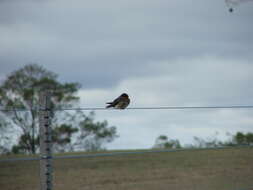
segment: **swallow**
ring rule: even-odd
[[[110,108],[112,107],[118,109],[124,109],[129,105],[130,101],[129,96],[125,93],[122,94],[114,100],[112,102],[108,102],[105,104],[110,104],[106,106],[106,108]]]

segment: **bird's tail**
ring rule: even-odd
[[[105,104],[110,104],[105,107],[108,108],[113,107],[112,102],[108,102]]]

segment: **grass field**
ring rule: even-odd
[[[57,190],[167,190],[171,189],[176,190],[253,190],[253,148],[230,148],[232,149],[181,151],[177,152],[157,153],[151,153],[131,155],[86,158],[66,159],[60,159],[54,160],[54,189]],[[0,190],[34,190],[39,189],[39,161],[18,161],[16,162],[0,162]]]

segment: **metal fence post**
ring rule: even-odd
[[[40,190],[51,190],[53,189],[52,180],[52,134],[50,123],[50,107],[51,109],[50,102],[50,93],[48,92],[42,92],[40,93],[39,102],[40,106],[39,113],[39,127],[40,147],[40,157],[41,155],[40,164]]]

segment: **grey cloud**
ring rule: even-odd
[[[111,87],[116,85],[125,78],[139,76],[153,76],[156,65],[165,60],[169,62],[181,58],[188,59],[205,55],[213,55],[225,58],[232,58],[252,61],[252,39],[253,27],[251,23],[252,12],[249,6],[240,6],[235,14],[229,14],[223,1],[214,1],[204,2],[200,0],[193,2],[180,0],[175,2],[171,1],[118,1],[112,0],[104,2],[98,1],[89,2],[76,0],[71,3],[67,1],[39,1],[27,0],[25,1],[2,1],[0,8],[0,43],[0,58],[1,66],[1,76],[24,64],[32,62],[36,62],[58,73],[63,80],[75,80],[81,82],[85,88]],[[152,61],[154,66],[149,66]]]

